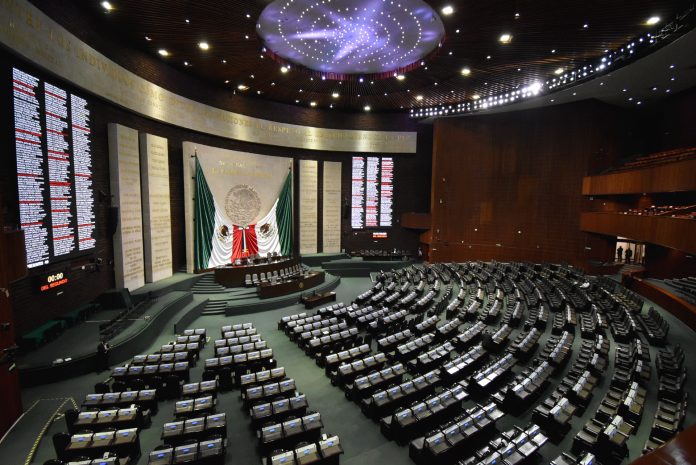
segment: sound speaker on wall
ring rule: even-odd
[[[119,212],[119,207],[109,207],[108,221],[107,225],[108,231],[108,235],[114,235],[117,229],[118,224]]]

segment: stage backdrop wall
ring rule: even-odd
[[[183,142],[183,149],[187,271],[212,268],[230,263],[236,259],[256,254],[265,255],[269,253],[287,254],[291,251],[292,235],[292,158],[274,157],[222,149],[188,142]]]

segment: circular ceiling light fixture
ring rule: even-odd
[[[356,75],[385,78],[400,74],[422,65],[424,59],[437,51],[444,37],[445,32],[442,20],[436,11],[422,0],[401,0],[397,3],[384,0],[334,0],[330,2],[319,0],[275,0],[262,11],[257,24],[257,31],[270,55],[280,61],[295,64],[321,73],[329,79],[340,80]]]

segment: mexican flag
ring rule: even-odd
[[[255,224],[245,226],[230,224],[222,208],[213,197],[198,159],[196,159],[195,174],[196,184],[195,207],[195,228],[194,251],[196,269],[207,269],[225,265],[238,259],[258,254],[265,257],[269,253],[275,252],[281,255],[290,255],[292,251],[292,173],[289,172],[278,196],[270,210]]]

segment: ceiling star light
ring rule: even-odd
[[[380,1],[370,0],[273,0],[263,11],[258,20],[256,29],[269,54],[281,61],[299,65],[325,75],[327,79],[344,80],[351,76],[363,76],[368,79],[393,77],[395,71],[400,74],[416,67],[438,49],[444,38],[444,25],[438,13],[423,0]]]
[[[652,26],[658,24],[661,20],[662,19],[658,16],[652,16],[645,21],[645,25],[650,26]]]
[[[512,40],[512,35],[509,33],[503,33],[499,38],[499,42],[503,44],[509,44]]]
[[[198,47],[203,50],[209,50],[210,46],[209,46],[208,42],[204,41],[202,41],[198,43]]]
[[[165,49],[159,49],[158,52],[158,54],[164,57],[166,57],[170,56],[170,53]]]
[[[441,13],[446,16],[448,16],[454,13],[454,9],[451,5],[447,5],[441,9]]]

